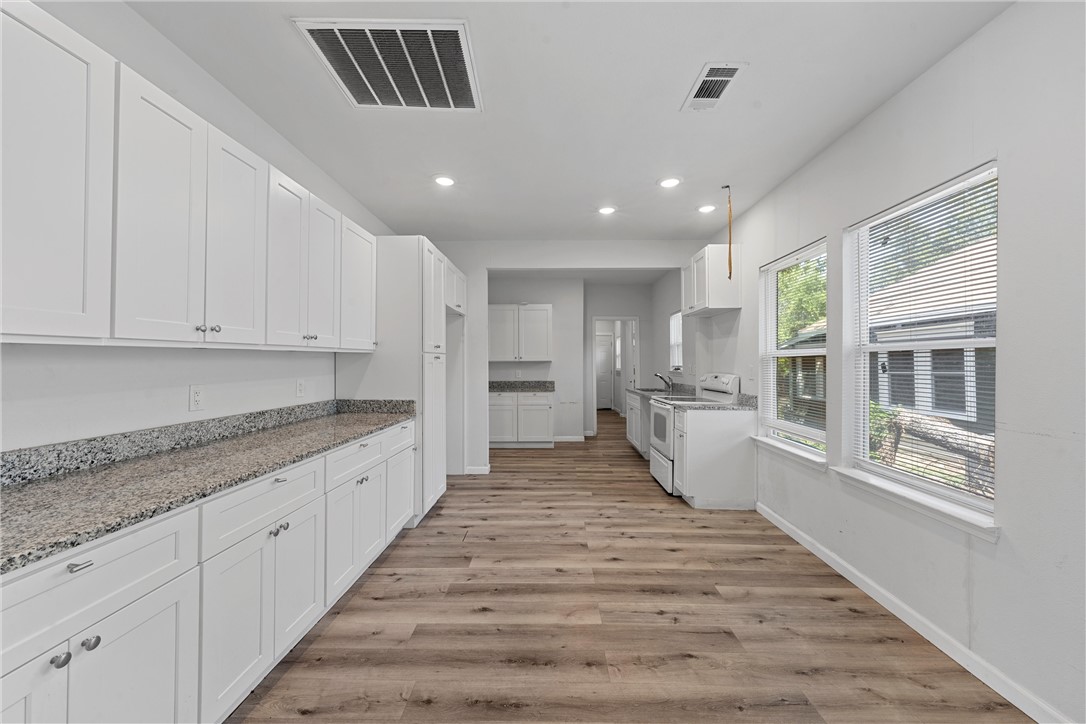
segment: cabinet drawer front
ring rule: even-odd
[[[517,393],[513,392],[493,392],[489,394],[489,406],[515,406],[517,399]]]
[[[195,566],[197,562],[198,516],[195,509],[130,533],[121,533],[117,540],[58,558],[58,562],[3,587],[2,621],[4,674],[59,641],[104,618]],[[68,566],[93,563],[73,573]]]
[[[206,560],[281,517],[318,498],[324,493],[324,460],[319,458],[270,475],[225,496],[201,505],[201,561]]]
[[[326,460],[326,466],[328,484],[327,489],[332,490],[347,482],[354,480],[365,471],[378,463],[388,455],[387,448],[388,439],[383,435],[373,435],[364,439],[346,446],[327,455]]]
[[[518,395],[518,404],[523,405],[548,405],[552,404],[553,398],[553,393],[547,392],[520,392]]]
[[[385,458],[389,458],[413,446],[414,444],[414,423],[410,421],[393,428],[383,433],[383,450]]]

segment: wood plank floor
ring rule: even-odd
[[[559,443],[554,450],[491,450],[492,474],[450,478],[447,495],[417,529],[406,531],[237,710],[229,721],[622,722],[984,722],[1029,721],[1023,714],[755,512],[697,511],[663,493],[648,474],[646,462],[625,443],[623,420],[613,413],[600,413],[600,435],[586,443]]]

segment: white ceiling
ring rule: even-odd
[[[725,224],[720,185],[732,184],[736,213],[740,213],[815,154],[1004,9],[1007,3],[691,3],[139,2],[134,8],[399,233],[422,233],[435,240],[486,240],[707,239]],[[290,19],[321,18],[467,19],[484,109],[481,114],[352,108]],[[697,113],[678,111],[698,72],[709,61],[749,62],[714,110]],[[676,189],[660,190],[655,181],[670,174],[686,181]],[[444,189],[431,182],[434,173],[452,174],[458,184]],[[709,202],[722,208],[711,215],[698,214],[694,208]],[[605,218],[595,211],[605,203],[619,212]]]
[[[533,269],[527,270],[509,270],[489,269],[490,279],[523,278],[549,278],[580,279],[587,283],[602,284],[622,284],[645,285],[653,284],[672,269]]]

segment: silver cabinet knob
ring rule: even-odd
[[[318,335],[315,334],[310,336],[310,339],[314,341],[318,339]]]
[[[71,653],[66,651],[64,653],[53,656],[50,660],[50,664],[57,669],[61,669],[68,665],[72,657]]]
[[[290,525],[289,521],[281,524],[278,527],[280,530],[285,531],[289,529]]]
[[[435,345],[435,349],[440,349],[441,347],[441,345]]]
[[[280,534],[281,530],[277,527],[270,530],[269,533],[271,536],[276,537]]]
[[[201,332],[206,332],[207,330],[207,326],[202,324],[195,327],[196,331]]]
[[[222,329],[220,325],[214,325],[209,328],[211,332],[213,332],[218,333],[222,331]]]
[[[459,309],[460,308],[462,308],[462,305],[458,304],[454,306]]]
[[[75,573],[83,570],[93,565],[93,561],[87,561],[80,563],[71,563],[67,564],[67,569],[69,573]]]
[[[360,443],[359,446],[359,448],[364,448],[368,447],[369,443]]]
[[[92,651],[100,645],[101,641],[101,636],[97,635],[85,639],[81,642],[81,646],[88,651]]]

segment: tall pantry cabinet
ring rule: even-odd
[[[430,241],[421,236],[384,236],[377,238],[377,263],[381,271],[377,287],[377,313],[384,330],[379,353],[365,358],[342,355],[337,360],[337,397],[348,399],[385,399],[412,400],[416,402],[418,453],[415,468],[414,525],[426,514],[445,492],[447,467],[447,384],[449,346],[446,336],[446,315],[461,312],[447,306],[446,277],[463,277]],[[458,354],[464,354],[461,344]]]

